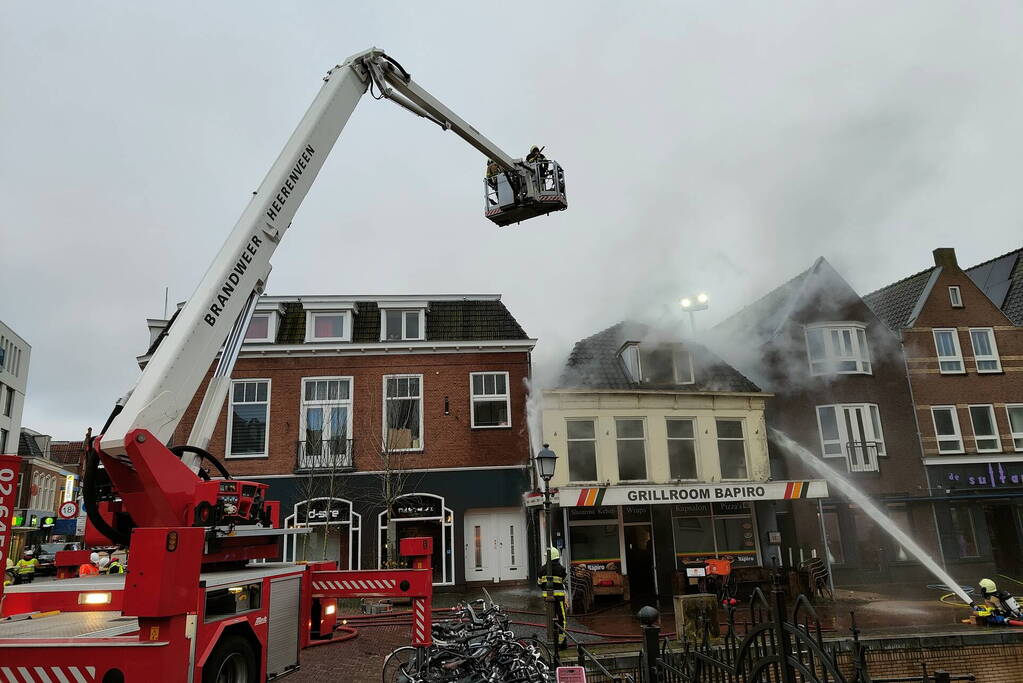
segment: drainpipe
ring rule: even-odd
[[[928,497],[933,496],[926,464],[917,406],[913,389],[904,342],[904,335],[900,329],[898,334],[900,347],[911,403],[914,422],[916,429],[918,446],[920,451],[920,461],[923,468]],[[930,503],[934,525],[935,538],[942,568],[947,571],[947,568],[935,502]]]

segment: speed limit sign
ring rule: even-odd
[[[79,508],[77,502],[73,501],[67,501],[62,503],[58,511],[60,518],[65,519],[71,519],[77,517]]]

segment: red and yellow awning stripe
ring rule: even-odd
[[[810,481],[794,481],[787,484],[784,496],[785,499],[791,499],[806,498],[809,488]]]
[[[606,491],[606,487],[597,487],[593,488],[581,488],[578,499],[575,506],[599,506],[602,502]]]

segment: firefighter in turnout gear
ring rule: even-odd
[[[543,598],[554,597],[554,620],[558,626],[557,639],[559,649],[567,649],[567,637],[563,630],[567,625],[567,619],[565,597],[565,585],[566,571],[560,560],[560,551],[552,546],[549,550],[550,561],[541,567],[537,582],[541,589]]]
[[[31,583],[34,579],[36,571],[39,565],[39,561],[35,558],[33,550],[25,550],[22,559],[17,562],[15,566],[15,571],[18,576],[20,583]]]
[[[1013,595],[1005,591],[1000,591],[993,580],[985,578],[979,581],[979,586],[986,605],[994,611],[995,615],[1010,619],[1019,619],[1023,618],[1023,612]]]

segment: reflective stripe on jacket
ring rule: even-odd
[[[21,559],[16,564],[16,572],[21,575],[34,573],[39,563],[37,559],[34,558],[30,560]]]

